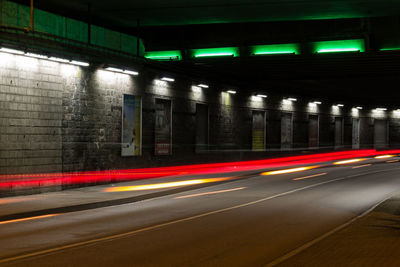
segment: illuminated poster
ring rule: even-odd
[[[252,130],[252,149],[255,150],[264,150],[265,148],[265,112],[255,111],[253,111]]]
[[[123,94],[123,99],[122,122],[122,142],[121,156],[137,156],[141,155],[141,97],[137,96]]]
[[[171,148],[171,110],[172,112],[171,105],[171,101],[162,99],[156,99],[155,125],[155,155],[169,155],[172,153]]]

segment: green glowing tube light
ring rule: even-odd
[[[400,49],[400,47],[393,47],[391,48],[383,48],[379,50],[381,51],[399,51]]]
[[[365,44],[363,39],[353,39],[349,40],[326,41],[316,42],[312,43],[313,47],[313,52],[316,53],[324,53],[345,52],[365,52]]]
[[[213,48],[197,49],[193,49],[192,51],[193,57],[197,58],[212,57],[238,57],[239,55],[239,48],[235,47],[224,47],[220,48]]]
[[[166,61],[173,60],[181,60],[182,58],[182,56],[181,51],[177,50],[173,51],[150,51],[145,53],[145,58],[155,60],[162,60]]]
[[[294,44],[283,44],[263,45],[251,46],[251,51],[252,55],[264,55],[285,54],[300,54],[300,45],[298,44],[292,43]]]

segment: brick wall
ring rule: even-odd
[[[129,168],[244,159],[264,156],[280,148],[281,112],[293,112],[293,148],[307,148],[309,115],[318,113],[320,124],[320,146],[333,147],[335,116],[344,117],[344,143],[351,146],[351,119],[353,115],[350,106],[343,109],[333,109],[328,102],[318,106],[310,106],[307,99],[301,99],[289,106],[282,102],[283,96],[273,95],[265,99],[255,99],[243,90],[222,85],[213,85],[208,89],[194,90],[191,78],[171,74],[177,80],[173,83],[158,81],[159,73],[150,69],[144,69],[138,77],[104,71],[96,67],[84,68],[53,62],[0,53],[0,174],[31,173]],[[142,96],[142,155],[135,157],[121,157],[121,117],[123,93]],[[172,156],[154,156],[154,135],[155,101],[156,97],[172,100]],[[196,103],[206,103],[209,108],[209,153],[195,153]],[[252,136],[252,113],[255,109],[266,111],[266,153],[251,152]],[[365,112],[356,115],[361,118],[361,144],[368,146],[373,143],[373,115]],[[399,124],[400,118],[391,116],[389,135],[391,144],[400,144]],[[225,94],[226,89],[235,89],[239,92],[235,95]],[[241,151],[235,154],[232,150]]]

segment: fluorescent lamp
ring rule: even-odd
[[[323,103],[319,101],[314,101],[313,103],[319,105]]]
[[[321,49],[316,52],[319,53],[324,53],[341,52],[357,52],[361,51],[357,48],[345,48],[341,49],[339,48],[337,49]]]
[[[250,48],[252,55],[270,55],[295,54],[299,54],[300,52],[300,44],[292,43],[288,43],[290,44],[275,44],[261,45],[257,45],[250,47]]]
[[[70,61],[69,60],[55,57],[50,57],[49,60],[63,63],[69,63]]]
[[[358,106],[357,105],[356,109],[362,110],[363,108],[364,107]]]
[[[198,84],[198,87],[207,88],[209,88],[209,86],[205,84]]]
[[[24,55],[35,58],[44,59],[48,59],[48,57],[44,55],[32,53],[29,53],[29,52]]]
[[[70,64],[82,66],[86,67],[89,66],[89,63],[80,61],[72,60],[70,63]]]
[[[259,94],[258,94],[255,96],[263,98],[267,98],[267,95]]]
[[[111,67],[107,67],[106,70],[116,72],[121,72],[122,74],[123,70],[121,69]]]
[[[174,82],[175,80],[175,79],[167,77],[163,77],[161,80],[170,82]]]
[[[232,90],[228,90],[227,93],[232,94],[236,94],[236,91]]]
[[[153,51],[145,52],[145,58],[153,60],[160,60],[164,61],[173,60],[180,60],[182,59],[182,55],[181,51],[177,50],[173,50],[175,51]]]
[[[122,73],[131,75],[135,75],[135,76],[139,75],[139,73],[135,71],[127,70],[125,70],[117,68],[111,67],[107,67],[106,70],[114,72]]]
[[[295,98],[287,98],[288,101],[292,101],[296,102],[298,100]]]
[[[0,51],[3,52],[22,55],[25,53],[23,51],[7,48],[3,48],[5,47],[1,48],[0,47]]]
[[[338,107],[344,107],[344,104],[337,104]]]
[[[234,56],[234,54],[232,53],[206,53],[202,54],[199,54],[194,57],[217,57],[230,56]]]
[[[376,108],[377,111],[386,111],[388,109],[386,108]]]
[[[136,76],[140,74],[139,73],[135,71],[129,70],[124,70],[123,73]]]
[[[266,51],[264,52],[257,52],[253,54],[256,55],[276,55],[291,54],[295,54],[295,52],[291,51]]]

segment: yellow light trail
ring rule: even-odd
[[[393,157],[396,155],[382,155],[374,157],[376,159],[384,159]]]
[[[344,164],[348,164],[358,162],[365,160],[367,159],[349,159],[351,160],[346,160],[334,162],[333,164],[338,165]]]
[[[285,174],[290,173],[303,171],[319,167],[320,166],[309,166],[305,167],[301,167],[288,169],[279,170],[275,171],[264,172],[260,174],[262,175],[270,175]]]
[[[174,182],[163,183],[153,184],[141,185],[131,186],[111,187],[104,190],[106,192],[116,192],[133,191],[148,190],[159,189],[184,186],[200,184],[207,183],[223,181],[231,179],[231,177],[226,177],[222,178],[217,178],[201,179],[189,180]]]
[[[325,173],[321,173],[313,175],[302,177],[291,179],[295,181],[300,180],[306,179],[314,177],[322,176],[327,174],[326,171]]]
[[[240,188],[236,188],[224,190],[214,191],[202,193],[187,195],[176,197],[173,199],[181,199],[193,197],[208,195],[215,194],[230,192],[244,189],[247,187],[238,187]]]
[[[59,215],[60,214],[49,214],[47,215],[37,216],[25,218],[19,219],[10,220],[4,221],[0,221],[0,225],[5,224],[19,222],[23,221],[39,219],[51,217]]]

